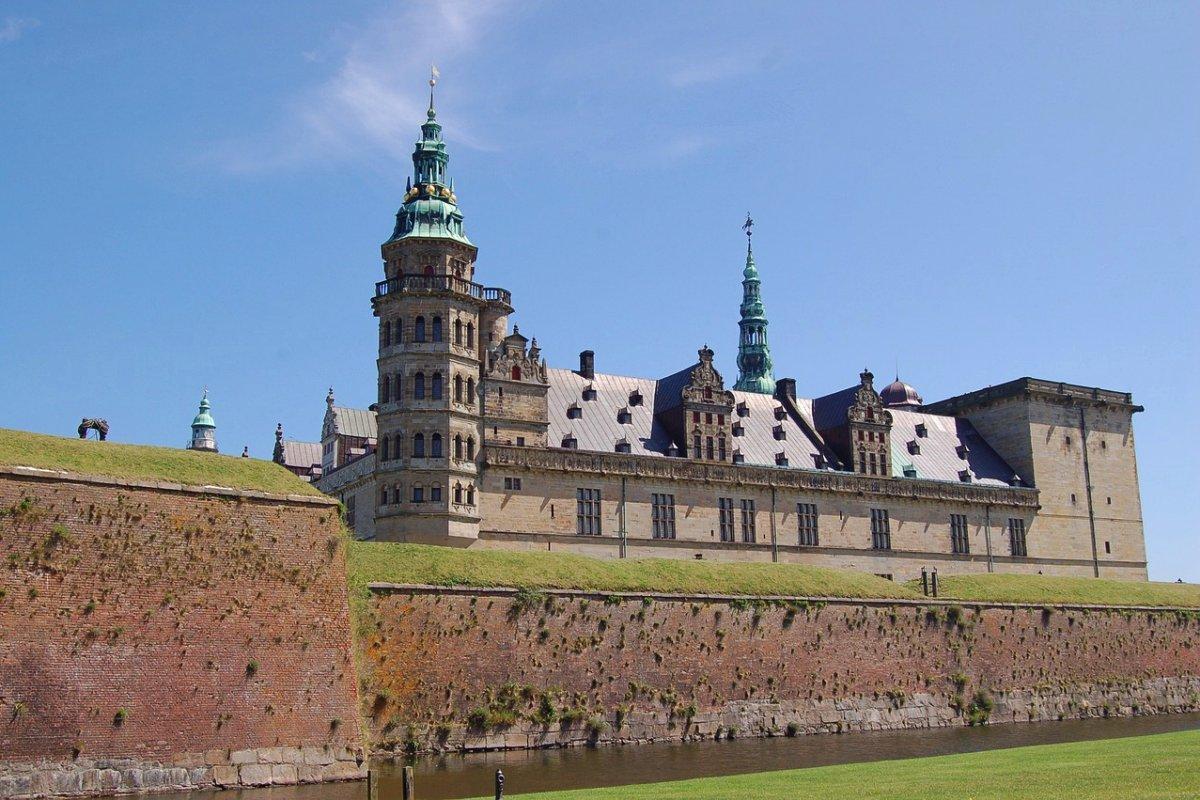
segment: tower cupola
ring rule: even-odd
[[[761,295],[761,283],[752,252],[751,238],[754,223],[748,213],[743,228],[747,236],[747,251],[746,262],[743,272],[743,298],[740,310],[738,359],[739,377],[734,386],[736,390],[770,395],[775,392],[775,381],[773,375],[773,364],[767,338],[768,321]]]
[[[205,388],[199,405],[199,409],[191,424],[192,435],[187,449],[211,452],[218,452],[218,448],[215,435],[216,425],[211,413],[211,405]]]

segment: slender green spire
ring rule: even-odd
[[[442,126],[437,120],[433,91],[439,74],[435,66],[429,79],[430,99],[426,120],[421,126],[422,137],[416,144],[412,157],[414,172],[407,188],[403,203],[396,216],[396,225],[390,241],[411,237],[451,239],[470,245],[463,224],[463,216],[458,207],[452,181],[448,178],[447,167],[449,157],[445,143],[442,138]]]
[[[746,265],[743,271],[743,296],[739,326],[740,334],[737,361],[739,375],[734,390],[766,394],[775,394],[775,380],[773,376],[773,364],[767,339],[767,328],[769,324],[761,298],[761,282],[753,256],[751,242],[753,221],[748,213],[743,228],[747,236],[747,250]]]

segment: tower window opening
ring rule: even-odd
[[[382,379],[380,391],[380,402],[385,403],[389,402],[391,398],[391,384],[390,377],[385,375]]]
[[[475,441],[473,437],[467,437],[467,458],[472,461],[475,457]]]
[[[462,504],[463,500],[463,490],[461,484],[457,483],[456,482],[454,490],[454,504]]]
[[[461,375],[456,375],[454,379],[454,398],[455,402],[462,403],[463,401],[463,381]]]
[[[425,376],[423,372],[416,372],[413,377],[413,398],[416,400],[421,400],[425,398]]]
[[[432,374],[431,389],[432,399],[437,400],[441,400],[443,397],[443,378],[441,372]]]
[[[417,433],[413,436],[412,445],[412,456],[415,458],[425,458],[425,439],[423,433]]]
[[[456,434],[454,440],[454,458],[461,461],[463,457],[463,440],[461,435]]]
[[[426,341],[426,330],[425,319],[423,316],[419,316],[415,319],[414,326],[414,342],[422,343]]]
[[[438,433],[434,433],[431,438],[430,455],[431,458],[441,458],[443,455],[443,443],[442,436]]]
[[[391,321],[384,321],[382,324],[381,342],[385,347],[391,343]]]
[[[432,318],[432,342],[442,342],[442,319],[439,315]]]
[[[463,328],[461,320],[456,318],[454,322],[454,344],[461,346],[463,343]]]
[[[473,378],[469,377],[467,381],[467,387],[466,391],[467,395],[467,405],[474,405],[475,399],[475,384]]]
[[[466,346],[473,349],[475,342],[474,323],[468,322],[466,326]]]

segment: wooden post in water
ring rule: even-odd
[[[497,769],[495,775],[495,800],[502,800],[504,791],[504,787],[505,781],[504,776],[501,770]]]
[[[412,766],[404,766],[402,773],[402,800],[415,800],[415,791],[413,770]]]

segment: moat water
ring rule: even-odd
[[[491,796],[495,769],[502,769],[506,779],[506,795],[563,789],[590,788],[850,763],[963,753],[1031,745],[1115,738],[1200,729],[1200,713],[939,729],[751,739],[462,754],[372,761],[373,778],[378,784],[378,800],[398,800],[401,796],[401,769],[407,763],[413,765],[416,795],[419,800],[453,800]],[[354,783],[216,792],[191,792],[189,800],[366,800],[366,783]]]

